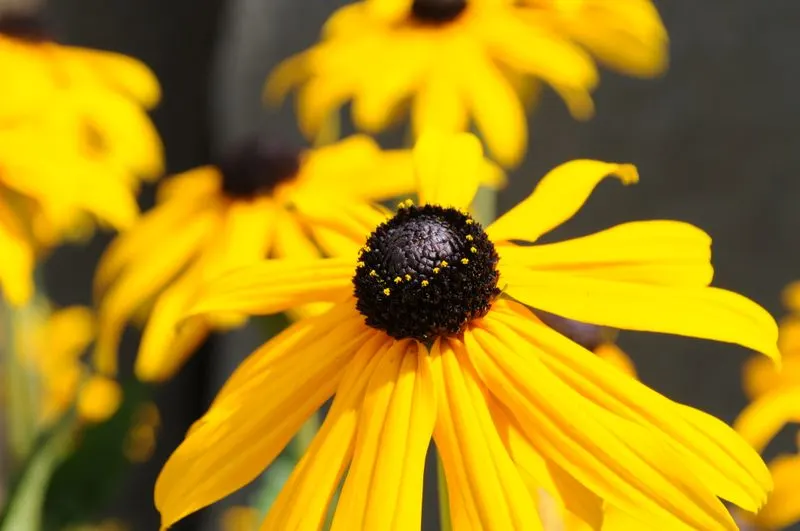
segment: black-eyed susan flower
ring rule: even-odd
[[[47,426],[57,420],[69,409],[74,406],[80,419],[89,422],[98,422],[110,417],[118,408],[121,398],[121,390],[117,382],[97,374],[87,365],[81,361],[95,335],[94,317],[87,307],[73,306],[57,310],[48,316],[41,315],[32,321],[32,328],[16,331],[15,336],[19,342],[16,346],[16,350],[39,382],[41,393],[39,401],[40,425]]]
[[[272,313],[313,300],[334,304],[328,312],[299,321],[264,345],[237,369],[167,462],[154,489],[164,528],[250,482],[273,460],[307,418],[331,396],[336,395],[322,427],[266,517],[261,529],[319,529],[338,484],[343,480],[332,529],[420,529],[424,460],[432,436],[443,462],[454,529],[541,529],[536,500],[546,491],[560,508],[596,530],[601,524],[603,506],[616,508],[648,528],[736,529],[720,498],[754,510],[764,502],[772,481],[758,455],[724,423],[697,410],[673,402],[619,371],[540,321],[529,307],[583,322],[623,329],[670,333],[737,343],[777,358],[777,327],[767,311],[736,293],[711,287],[710,237],[692,225],[671,221],[632,222],[567,242],[520,246],[511,242],[533,242],[574,215],[599,182],[612,173],[628,184],[638,179],[633,166],[582,160],[566,163],[547,174],[529,197],[484,230],[466,211],[477,188],[481,148],[476,138],[464,134],[448,140],[425,135],[415,148],[420,206],[408,205],[372,230],[358,256],[312,260],[273,260],[232,272],[206,288],[189,315],[211,312]]]
[[[158,102],[161,93],[156,78],[145,65],[134,59],[120,54],[59,44],[51,38],[39,13],[17,13],[12,11],[0,14],[0,70],[3,74],[3,82],[0,88],[0,122],[5,127],[23,123],[41,126],[40,135],[63,139],[75,147],[82,156],[103,161],[116,174],[120,168],[123,176],[133,186],[139,178],[157,178],[163,170],[163,151],[158,135],[146,112]]]
[[[377,0],[354,3],[338,10],[327,23],[322,42],[279,65],[267,84],[267,95],[278,102],[294,87],[299,87],[297,98],[298,119],[302,130],[311,137],[317,135],[330,116],[351,99],[355,126],[371,132],[382,130],[399,117],[404,106],[410,101],[412,127],[417,135],[427,130],[463,131],[473,119],[494,158],[505,165],[514,165],[522,158],[527,144],[526,112],[520,98],[520,89],[539,79],[557,90],[577,119],[589,118],[594,110],[590,94],[597,82],[597,73],[591,52],[612,65],[643,75],[663,70],[666,54],[666,33],[649,0],[618,2],[625,5],[643,3],[651,9],[637,8],[633,17],[625,8],[598,7],[603,0],[584,2],[532,0],[533,7],[504,0]]]
[[[137,375],[144,380],[161,380],[173,374],[212,328],[231,324],[231,315],[195,323],[176,332],[175,325],[200,285],[221,272],[269,257],[314,260],[324,255],[355,254],[365,231],[384,217],[381,210],[372,203],[407,192],[414,186],[410,151],[383,151],[368,137],[356,136],[329,146],[304,152],[274,148],[258,138],[248,141],[216,166],[201,167],[164,181],[159,192],[158,205],[142,219],[140,224],[117,239],[101,260],[96,277],[100,325],[96,354],[98,366],[113,373],[119,336],[128,320],[153,301],[136,364]],[[498,171],[487,162],[485,168],[488,173]]]

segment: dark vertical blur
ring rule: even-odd
[[[672,39],[672,66],[664,78],[641,81],[604,72],[596,97],[597,115],[590,123],[574,123],[558,99],[547,91],[531,121],[531,147],[525,164],[513,174],[510,187],[500,196],[500,210],[505,210],[525,196],[548,169],[569,159],[584,157],[637,163],[642,179],[639,185],[627,189],[612,181],[602,185],[578,217],[553,236],[581,235],[626,220],[662,218],[682,219],[701,226],[713,235],[717,285],[745,293],[780,315],[779,293],[784,284],[800,276],[800,217],[797,206],[800,196],[800,105],[797,98],[800,79],[800,4],[795,0],[756,2],[749,0],[672,0],[657,2]],[[207,159],[210,107],[214,110],[216,144],[223,145],[257,129],[298,139],[288,108],[270,114],[263,110],[260,95],[265,74],[281,59],[312,44],[324,20],[342,0],[232,0],[227,3],[213,79],[214,97],[208,101],[207,84],[219,0],[50,0],[61,34],[70,41],[118,50],[140,57],[157,71],[166,95],[155,117],[166,143],[170,170],[180,170]],[[748,352],[732,346],[655,335],[623,333],[620,342],[634,356],[643,380],[672,398],[698,406],[730,422],[745,403],[740,388],[740,364]],[[203,364],[196,361],[164,390],[165,428],[155,465],[176,443],[205,400],[199,382]],[[100,246],[60,253],[49,267],[51,289],[63,302],[86,302],[91,268]],[[151,502],[153,473],[136,477],[118,506],[129,517],[138,517],[134,529],[155,529]]]
[[[47,8],[57,36],[62,42],[118,51],[141,59],[154,70],[162,85],[163,100],[152,116],[166,146],[167,169],[170,174],[209,162],[211,130],[209,99],[210,74],[222,0],[50,0]],[[206,385],[210,346],[206,345],[178,376],[157,391],[156,398],[163,419],[156,453],[147,464],[134,466],[111,513],[130,524],[133,531],[158,529],[159,520],[152,501],[153,484],[163,462],[182,439],[190,424],[204,412],[210,398]],[[57,253],[48,264],[46,275],[49,291],[59,304],[90,303],[91,277],[97,259],[108,238],[96,238],[91,247],[66,249]],[[135,334],[128,334],[121,351],[129,366],[137,345]],[[174,528],[187,530],[199,528],[200,517],[193,517]],[[147,190],[140,203],[146,208],[153,204],[152,190]]]

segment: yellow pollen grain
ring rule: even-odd
[[[390,290],[389,288],[385,288],[383,291],[384,295],[389,296],[390,294]]]
[[[462,264],[467,265],[469,262],[470,261],[466,258],[462,258],[461,261]]]
[[[362,261],[358,261],[357,263],[357,267],[360,268],[365,266],[365,263]]]
[[[436,268],[432,268],[434,269],[432,270],[434,274],[438,274],[440,272],[440,268],[438,267],[434,267]]]
[[[369,246],[365,246],[360,249],[364,252],[371,252],[371,248]]]
[[[440,264],[441,267],[445,268],[449,265],[448,262],[443,260]]]
[[[474,223],[474,220],[470,218],[466,220],[466,224],[471,225]]]
[[[371,270],[369,273],[369,276],[373,277],[377,277],[377,272],[375,270]]]
[[[404,202],[405,207],[410,207],[414,205],[414,204],[413,200],[409,199],[406,199]]]
[[[429,281],[428,280],[425,280],[421,281],[421,286],[424,287],[428,286],[429,285]]]
[[[395,284],[400,284],[402,282],[402,278],[398,276],[399,277],[395,277],[393,280]]]
[[[468,235],[465,236],[466,240],[469,241],[473,241],[474,239],[474,237],[473,236],[468,234]]]
[[[410,281],[412,278],[410,274],[405,274],[404,277],[406,281]]]
[[[473,246],[473,247],[470,248],[470,252],[473,253],[477,253],[477,248]]]

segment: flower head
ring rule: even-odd
[[[760,457],[725,424],[703,413],[673,402],[621,372],[540,321],[528,306],[580,321],[618,328],[680,334],[737,343],[777,358],[775,322],[762,308],[738,294],[710,287],[709,236],[691,225],[669,221],[630,222],[577,240],[532,246],[538,237],[574,215],[600,180],[613,173],[629,184],[638,178],[632,166],[584,160],[567,163],[548,173],[530,197],[485,229],[465,213],[477,189],[481,147],[473,136],[423,136],[415,149],[420,206],[407,205],[366,234],[360,256],[310,260],[272,260],[232,272],[204,289],[189,315],[211,312],[273,313],[312,300],[334,303],[329,311],[297,322],[251,355],[235,372],[162,469],[154,494],[164,527],[247,484],[275,458],[301,424],[331,396],[336,395],[322,427],[265,519],[265,529],[317,528],[323,522],[334,491],[344,477],[332,529],[418,529],[420,525],[423,467],[431,436],[443,461],[454,528],[494,529],[537,528],[539,492],[548,492],[561,512],[598,529],[605,504],[655,528],[736,529],[719,497],[753,510],[762,504],[772,483]]]
[[[274,72],[267,85],[267,94],[276,101],[298,85],[298,116],[301,128],[308,136],[316,136],[326,120],[350,99],[355,125],[367,131],[380,131],[397,119],[406,102],[410,101],[412,125],[416,134],[431,130],[453,132],[467,129],[471,118],[480,130],[492,155],[505,166],[518,164],[527,146],[526,116],[520,93],[528,92],[540,80],[556,89],[576,118],[586,119],[594,112],[590,94],[598,80],[592,54],[623,71],[646,75],[660,72],[666,64],[666,33],[650,0],[626,0],[622,2],[534,0],[518,3],[502,0],[369,0],[342,7],[328,21],[320,44],[287,60]]]
[[[202,284],[223,272],[269,257],[312,261],[323,256],[354,255],[362,242],[363,234],[386,216],[372,203],[409,192],[413,186],[410,151],[382,151],[371,139],[357,135],[333,145],[303,152],[276,147],[256,138],[245,141],[216,165],[194,169],[166,180],[159,189],[158,204],[134,229],[120,236],[105,254],[98,269],[95,286],[99,302],[100,329],[96,352],[99,368],[113,373],[119,336],[128,320],[153,300],[136,365],[137,376],[146,380],[161,380],[174,374],[210,330],[238,323],[237,312],[197,321],[176,331],[176,323]],[[485,175],[497,175],[497,169],[485,163]]]

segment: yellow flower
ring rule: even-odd
[[[580,239],[549,244],[518,246],[511,241],[532,242],[574,215],[600,181],[612,173],[628,184],[638,179],[633,166],[582,160],[566,163],[545,176],[531,195],[485,230],[465,212],[477,190],[481,147],[476,138],[463,134],[452,139],[424,136],[415,148],[420,206],[405,206],[366,237],[360,256],[314,260],[272,260],[229,273],[203,290],[189,316],[212,312],[273,313],[312,300],[334,303],[329,312],[298,321],[249,357],[237,370],[167,462],[156,484],[155,497],[164,528],[252,481],[273,460],[307,418],[334,394],[335,398],[322,427],[270,511],[261,529],[316,529],[324,520],[331,497],[345,474],[332,529],[419,529],[425,456],[432,435],[444,465],[454,529],[538,529],[535,498],[542,489],[554,498],[559,508],[597,529],[605,502],[651,528],[736,529],[719,497],[755,511],[764,501],[772,481],[758,455],[724,423],[701,412],[673,402],[626,375],[541,322],[527,306],[575,320],[614,328],[671,333],[740,344],[777,358],[777,325],[765,310],[741,295],[711,287],[710,238],[692,225],[671,221],[630,222]]]
[[[77,305],[55,311],[44,320],[37,316],[33,321],[33,330],[15,330],[15,336],[21,341],[16,350],[24,355],[29,365],[37,376],[42,390],[40,407],[41,423],[46,426],[55,421],[75,404],[79,416],[83,421],[98,422],[107,419],[117,410],[121,399],[121,391],[117,382],[91,372],[80,360],[95,334],[93,316],[89,309]]]
[[[227,509],[221,517],[221,531],[257,531],[259,527],[259,513],[254,507],[238,506],[234,506]]]
[[[128,181],[159,176],[163,169],[163,151],[158,135],[146,112],[158,102],[161,93],[156,78],[144,64],[132,58],[116,53],[61,45],[50,39],[39,15],[6,13],[0,16],[0,63],[5,73],[0,91],[0,116],[5,124],[34,121],[50,134],[59,135],[67,142],[74,136],[83,155],[101,158],[111,167],[118,166],[126,170]]]
[[[118,238],[102,258],[96,277],[100,327],[96,353],[97,364],[105,373],[116,371],[116,351],[120,335],[127,321],[153,300],[135,368],[138,376],[145,380],[163,380],[175,373],[212,328],[237,323],[229,316],[194,322],[177,330],[176,323],[202,283],[224,271],[269,257],[307,259],[356,251],[365,232],[384,216],[371,202],[407,193],[413,186],[410,151],[383,151],[368,137],[354,136],[339,143],[300,154],[273,148],[258,140],[250,140],[217,167],[202,167],[174,177],[162,183],[156,208],[144,216],[140,224]]]
[[[302,130],[310,137],[316,136],[329,118],[348,100],[352,100],[353,120],[358,128],[372,132],[382,130],[397,119],[406,102],[411,101],[411,121],[416,135],[428,130],[465,131],[473,119],[494,158],[505,165],[515,165],[522,159],[527,143],[526,113],[518,92],[532,81],[543,80],[562,96],[575,118],[588,119],[594,111],[590,94],[597,82],[597,71],[589,51],[613,66],[642,75],[662,71],[666,60],[666,33],[649,0],[613,2],[598,0],[584,2],[534,1],[534,7],[515,4],[507,0],[376,0],[352,4],[339,9],[328,22],[321,43],[281,64],[268,81],[266,91],[271,100],[280,101],[291,88],[298,86],[298,119]],[[606,4],[637,5],[632,12]]]

